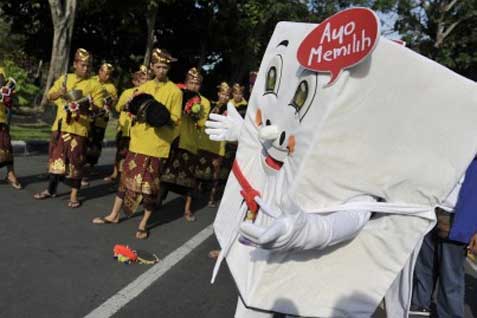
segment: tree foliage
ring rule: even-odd
[[[127,1],[105,0],[78,0],[70,57],[78,47],[88,48],[93,54],[95,70],[103,60],[115,65],[115,79],[119,86],[128,85],[130,72],[144,61],[147,48],[152,46],[167,48],[179,61],[172,66],[171,79],[177,82],[183,81],[185,72],[192,66],[202,67],[206,73],[205,90],[210,96],[215,97],[215,87],[219,81],[246,83],[248,71],[257,69],[276,22],[283,21],[319,22],[342,9],[352,6],[365,6],[379,11],[384,22],[390,25],[393,36],[403,38],[411,48],[471,78],[476,78],[477,56],[473,49],[477,43],[477,2],[473,0],[340,0],[332,1],[310,0],[210,0],[145,0]],[[48,2],[44,0],[20,0],[12,1],[0,0],[0,58],[2,53],[25,69],[28,74],[34,74],[38,60],[49,61],[53,34],[52,18]]]

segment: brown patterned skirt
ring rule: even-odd
[[[196,184],[196,180],[195,173],[197,161],[197,156],[193,154],[186,150],[178,148],[176,143],[171,149],[169,156],[162,170],[161,178],[161,182],[165,182],[186,188],[191,189],[195,188]]]
[[[53,132],[51,136],[49,147],[49,173],[61,175],[66,175],[72,179],[81,179],[83,175],[83,169],[85,162],[85,157],[87,145],[87,138],[85,137],[63,132]]]
[[[149,210],[153,210],[155,206],[155,202],[160,188],[160,179],[161,158],[153,157],[132,152],[128,152],[123,164],[123,169],[117,195],[124,200],[124,212],[129,215],[134,213],[141,200],[142,200],[145,208]]]
[[[11,143],[11,138],[9,132],[9,127],[5,124],[0,124],[0,168],[1,168],[5,166],[13,165],[13,151]]]
[[[102,149],[102,145],[105,134],[106,129],[99,127],[92,127],[90,131],[90,135],[88,139],[88,144],[86,156],[86,163],[90,165],[97,165]]]
[[[223,157],[217,154],[207,151],[203,150],[199,150],[197,157],[197,163],[195,171],[195,177],[201,181],[211,181],[219,179],[221,167],[222,167]]]

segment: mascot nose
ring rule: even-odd
[[[274,140],[280,135],[280,131],[278,127],[274,125],[270,125],[268,126],[262,127],[259,132],[259,135],[260,139],[267,141],[268,140]]]

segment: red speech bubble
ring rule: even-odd
[[[309,33],[300,45],[297,54],[297,58],[300,64],[307,69],[314,71],[331,73],[331,78],[328,86],[334,83],[344,69],[354,66],[364,60],[373,50],[376,45],[379,38],[380,21],[374,11],[366,8],[351,8],[339,12],[325,20]]]

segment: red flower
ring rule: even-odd
[[[194,96],[186,102],[185,109],[184,111],[189,114],[191,111],[193,105],[196,104],[200,104],[201,100],[199,96]]]

